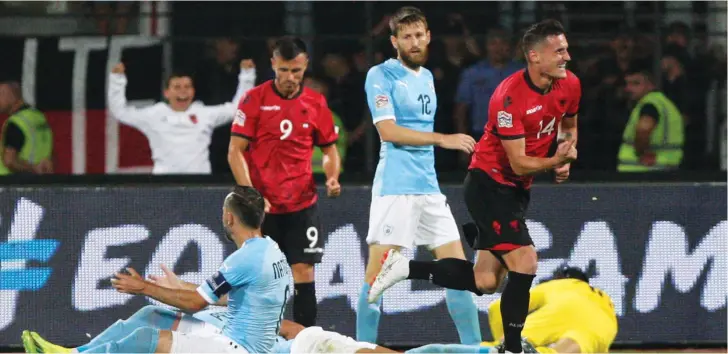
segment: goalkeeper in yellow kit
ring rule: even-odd
[[[611,298],[601,290],[589,285],[587,275],[579,268],[562,267],[556,271],[554,278],[541,283],[530,290],[529,312],[521,335],[541,353],[607,353],[615,338],[618,330],[617,318]],[[503,333],[499,299],[490,304],[488,314],[491,331],[494,339],[502,339]],[[486,343],[482,344],[490,347],[493,343]]]
[[[552,278],[542,282],[530,290],[529,314],[526,319],[522,333],[522,345],[525,353],[607,353],[617,334],[617,319],[611,299],[606,293],[589,285],[587,276],[581,269],[564,266],[558,269]],[[462,353],[505,352],[500,343],[504,334],[500,310],[500,299],[490,304],[488,312],[490,328],[495,342],[483,342],[481,346],[453,344],[432,344],[410,350],[406,353]]]

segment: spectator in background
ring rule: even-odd
[[[231,96],[235,91],[238,85],[239,57],[239,45],[233,38],[220,38],[213,41],[214,57],[200,64],[195,74],[196,97],[207,105],[218,105],[229,101]],[[226,125],[220,125],[213,130],[209,151],[209,157],[213,174],[231,174],[227,159],[227,152],[230,139],[230,128]]]
[[[633,61],[635,42],[631,33],[621,29],[609,43],[609,52],[591,66],[583,77],[583,106],[586,110],[580,119],[580,151],[589,159],[580,159],[576,164],[579,168],[603,170],[615,170],[617,166],[617,151],[622,143],[622,136],[629,113],[624,87],[624,78],[628,69]]]
[[[435,131],[447,134],[456,133],[455,125],[452,118],[455,101],[454,94],[457,90],[459,78],[462,71],[476,62],[479,54],[476,41],[472,38],[461,14],[453,13],[448,15],[446,25],[442,31],[438,31],[437,41],[431,45],[431,58],[426,66],[431,69],[435,82],[435,87],[438,98],[437,111],[435,117]],[[453,170],[457,169],[459,151],[454,150],[435,149],[436,168],[438,171]]]
[[[20,86],[17,82],[2,82],[0,86],[0,114],[10,115],[2,128],[2,157],[0,161],[0,175],[7,175],[16,173],[53,174],[52,156],[53,152],[53,136],[52,131],[43,113],[25,103],[22,97],[22,92]]]
[[[166,100],[147,107],[137,108],[127,105],[126,92],[127,81],[124,64],[117,64],[110,73],[107,97],[109,113],[116,119],[139,130],[147,137],[152,153],[152,159],[154,163],[153,174],[210,174],[209,149],[212,131],[216,127],[231,122],[235,116],[237,104],[241,96],[254,87],[255,77],[255,69],[252,60],[241,60],[238,87],[232,100],[220,105],[210,106],[194,101],[195,91],[191,76],[183,74],[174,74],[169,77],[164,94]]]
[[[492,94],[503,79],[523,68],[523,65],[513,61],[510,35],[502,29],[494,29],[488,32],[486,43],[486,58],[463,72],[460,77],[460,81],[457,88],[453,117],[456,133],[470,134],[477,141],[484,134],[483,130],[488,118],[488,105]],[[461,154],[460,163],[465,164],[469,163],[469,156]]]
[[[336,144],[342,163],[341,162],[342,167],[344,164],[348,142],[347,141],[347,133],[346,129],[342,129],[344,126],[341,119],[334,108],[335,107],[330,107],[331,112],[333,117],[336,131],[339,137]],[[321,94],[328,100],[329,91],[328,86],[324,81],[316,77],[309,76],[303,79],[303,85]],[[318,174],[324,174],[323,163],[324,155],[320,148],[313,151],[312,165],[313,173]],[[343,167],[339,170],[343,173]]]
[[[666,96],[661,92],[657,91],[650,69],[637,68],[628,71],[625,77],[626,89],[630,99],[636,103],[631,113],[623,134],[623,141],[618,154],[619,163],[617,169],[621,172],[640,172],[673,170],[678,168],[683,159],[684,129],[684,124],[682,116],[676,105]]]
[[[347,159],[341,165],[348,171],[360,172],[365,170],[366,148],[365,140],[367,127],[372,123],[364,118],[367,112],[364,107],[366,103],[366,98],[362,89],[366,73],[362,73],[357,70],[352,70],[352,66],[349,60],[339,53],[328,53],[323,57],[321,64],[328,83],[328,95],[331,100],[329,106],[339,114],[343,124],[342,128],[347,132]]]

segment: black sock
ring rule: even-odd
[[[500,307],[504,332],[504,343],[505,349],[511,352],[518,353],[522,351],[521,340],[521,334],[528,312],[530,293],[529,291],[535,275],[526,274],[510,271],[508,274],[508,281],[504,289],[502,294]]]
[[[294,284],[294,290],[295,288],[293,303],[294,321],[306,327],[315,325],[317,313],[317,303],[315,293],[315,285],[314,281],[309,283],[298,283]]]
[[[409,274],[408,279],[418,279],[431,281],[434,284],[443,287],[456,290],[466,290],[474,293],[479,296],[483,294],[476,288],[475,278],[473,269],[474,263],[465,260],[454,258],[445,258],[440,260],[431,262],[421,261],[409,261]]]

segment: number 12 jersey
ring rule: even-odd
[[[253,185],[271,204],[270,214],[292,213],[309,207],[317,201],[316,187],[314,182],[311,163],[314,146],[323,147],[335,144],[338,138],[338,130],[324,96],[313,90],[302,86],[299,92],[290,98],[284,98],[271,80],[252,89],[240,100],[232,127],[231,135],[241,137],[250,141],[245,157],[249,167],[251,181]]]

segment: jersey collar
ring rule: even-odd
[[[300,84],[299,89],[293,96],[289,98],[284,96],[277,88],[277,87],[274,80],[271,80],[271,85],[274,92],[277,95],[281,98],[285,100],[292,100],[298,98],[302,93],[304,89],[304,87],[302,83]]]
[[[551,89],[553,84],[545,89],[542,89],[535,85],[528,74],[528,69],[524,69],[523,72],[524,78],[526,82],[530,89],[537,93],[541,95],[544,95],[548,93]]]
[[[422,72],[422,67],[421,65],[418,71],[417,69],[417,71],[407,66],[400,60],[395,58],[396,59],[392,59],[395,60],[401,67],[410,72],[416,76],[419,76]]]

